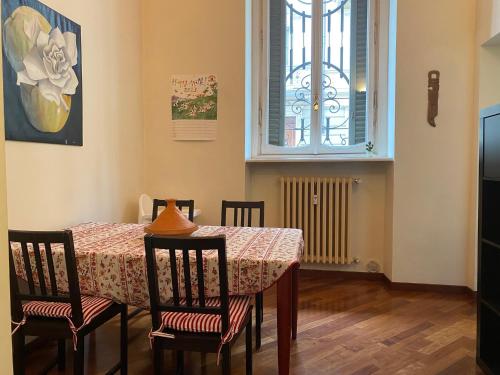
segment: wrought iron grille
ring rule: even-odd
[[[311,143],[311,124],[314,110],[318,110],[321,133],[321,144],[331,146],[341,146],[353,144],[353,132],[350,128],[353,115],[351,96],[354,89],[351,84],[352,65],[351,61],[352,27],[351,21],[353,4],[360,0],[286,0],[284,19],[286,24],[284,39],[284,74],[285,84],[283,96],[284,106],[284,134],[283,145],[290,147],[304,146]],[[322,28],[320,36],[314,35],[313,12],[316,1],[321,2],[322,12]],[[313,56],[312,44],[320,37],[322,48],[321,61],[316,61]],[[321,70],[319,83],[313,84],[313,69]],[[313,95],[313,88],[320,93]]]

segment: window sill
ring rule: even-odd
[[[284,163],[307,162],[392,162],[394,161],[393,157],[367,154],[338,154],[334,155],[264,155],[254,156],[251,158],[246,160],[246,163],[254,164],[255,163]]]

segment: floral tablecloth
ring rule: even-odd
[[[144,226],[139,224],[86,223],[70,228],[73,232],[79,277],[82,294],[99,296],[135,306],[148,307],[149,301],[144,244]],[[210,236],[226,234],[228,275],[230,295],[248,295],[257,293],[271,286],[285,273],[288,268],[300,262],[303,249],[302,231],[295,229],[201,226],[192,236]],[[204,256],[205,292],[208,297],[215,296],[219,293],[218,280],[218,264],[216,252],[212,251]],[[157,256],[159,284],[161,299],[165,301],[172,296],[169,259],[166,253]],[[53,253],[58,289],[67,290],[67,280],[62,247],[53,246]],[[17,272],[20,277],[25,278],[21,252],[17,250],[14,259]],[[37,280],[34,258],[31,263],[35,281]],[[46,266],[43,244],[41,248],[43,265]],[[196,281],[193,276],[193,286],[196,293]],[[181,267],[181,257],[178,256],[178,267]],[[191,274],[195,275],[194,260]],[[46,284],[50,286],[50,280],[46,277]]]

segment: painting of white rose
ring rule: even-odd
[[[82,84],[81,51],[81,26],[36,0],[2,0],[3,68],[4,85],[5,135],[7,140],[49,143],[81,146],[83,142],[82,127]]]

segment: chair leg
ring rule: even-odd
[[[121,304],[120,325],[120,375],[127,375],[128,369],[128,309],[126,304]]]
[[[84,375],[84,367],[85,347],[84,343],[85,341],[85,337],[83,336],[78,335],[77,340],[77,349],[74,353],[74,375]]]
[[[255,320],[256,342],[256,350],[260,349],[261,345],[261,328],[262,316],[261,318],[262,310],[261,306],[262,300],[262,294],[258,292],[255,296],[256,305],[255,308]]]
[[[176,351],[176,365],[177,369],[176,371],[177,375],[183,375],[184,371],[184,352],[182,351]]]
[[[261,324],[264,320],[264,299],[263,292],[261,292],[259,293],[260,297],[260,301],[261,315]]]
[[[225,344],[222,349],[222,371],[223,375],[230,375],[231,373],[231,348],[230,344]]]
[[[159,340],[157,337],[153,342],[153,350],[154,370],[154,374],[156,375],[160,375],[162,371],[163,363],[163,354],[160,343],[158,342]]]
[[[253,372],[252,365],[252,321],[251,316],[246,326],[246,375],[252,375],[252,370]]]
[[[66,364],[66,343],[64,339],[60,339],[59,341],[58,339],[58,352],[57,359],[58,363],[57,366],[59,371],[61,371],[65,370]]]
[[[263,311],[262,306],[263,301],[262,292],[255,294],[255,302],[256,320],[256,324],[259,320],[261,322],[263,321],[262,312]]]
[[[13,352],[13,363],[14,375],[24,375],[25,370],[24,361],[24,350],[25,342],[24,335],[19,331],[14,334],[12,338]]]

